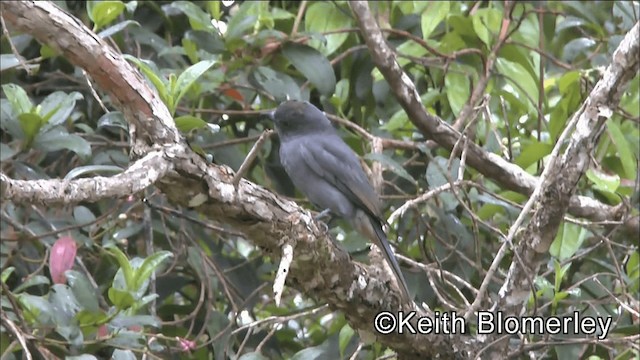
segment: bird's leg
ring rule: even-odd
[[[329,229],[327,223],[331,220],[332,216],[331,215],[331,210],[327,208],[322,211],[314,217],[314,220],[319,223],[323,225],[324,230],[325,234]],[[328,221],[323,221],[328,218]]]
[[[327,218],[329,218],[330,221],[331,219],[331,209],[327,208],[328,209],[325,209],[316,215],[314,219],[317,221],[323,220]]]

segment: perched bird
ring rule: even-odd
[[[338,135],[328,119],[318,108],[306,101],[289,100],[282,103],[270,116],[274,122],[281,142],[280,149],[280,158],[284,168],[295,186],[315,205],[324,210],[322,214],[330,212],[345,219],[358,231],[378,246],[392,270],[398,282],[399,287],[406,300],[411,300],[406,283],[383,230],[383,219],[379,204],[379,200],[356,155],[352,150]]]

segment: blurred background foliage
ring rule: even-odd
[[[69,358],[151,358],[240,359],[287,358],[304,359],[377,358],[391,351],[375,343],[359,347],[360,340],[339,312],[332,312],[323,304],[288,287],[281,308],[274,305],[271,288],[276,263],[227,225],[168,203],[161,193],[152,188],[140,194],[65,207],[3,202],[1,208],[2,331],[0,338],[3,359],[20,359],[22,350],[7,327],[6,318],[34,337],[32,353]],[[79,18],[141,70],[168,107],[191,146],[216,162],[237,170],[255,140],[273,125],[258,115],[286,98],[307,99],[333,116],[341,137],[370,164],[378,161],[384,167],[382,192],[387,216],[407,201],[458,178],[459,160],[450,160],[450,152],[425,141],[395,100],[392,90],[374,67],[347,2],[242,1],[56,1],[57,5]],[[581,105],[604,70],[625,33],[638,21],[638,2],[518,2],[506,16],[503,2],[473,2],[386,1],[369,3],[403,69],[415,83],[425,108],[451,124],[469,124],[475,143],[538,176],[568,119]],[[1,74],[2,80],[0,151],[3,173],[18,179],[77,178],[118,173],[129,165],[128,126],[122,115],[82,71],[30,36],[7,29],[2,36]],[[640,270],[637,235],[614,224],[601,224],[567,218],[557,235],[547,267],[535,279],[537,301],[530,301],[530,312],[548,316],[580,311],[584,315],[614,317],[614,327],[609,336],[638,335],[638,320],[620,302],[637,311]],[[456,192],[442,192],[405,213],[391,224],[390,235],[399,252],[420,263],[435,265],[478,287],[500,244],[495,230],[506,232],[528,196],[503,189],[500,184],[467,166]],[[627,203],[638,215],[639,81],[635,76],[596,147],[590,169],[578,185],[577,193],[611,205]],[[417,299],[443,311],[466,309],[463,298],[474,299],[469,289],[455,290],[447,278],[405,268],[405,276]],[[607,345],[576,341],[582,334],[561,335],[564,345],[543,345],[535,351],[542,358],[639,358],[637,344]],[[279,163],[277,136],[271,136],[246,178],[307,205],[294,189]],[[358,261],[367,261],[368,243],[344,225],[331,230]],[[372,154],[372,137],[397,140],[383,143],[383,151]],[[500,273],[490,286],[489,293],[496,293],[505,275]],[[504,16],[512,18],[506,35],[499,37]],[[546,340],[536,336],[528,336],[529,344]],[[464,123],[455,121],[466,111]]]

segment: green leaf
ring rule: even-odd
[[[628,277],[628,283],[629,289],[628,289],[630,293],[637,293],[640,287],[640,252],[637,250],[630,255],[626,265],[626,273]]]
[[[110,37],[132,25],[139,27],[142,26],[137,21],[131,20],[125,20],[107,28],[104,30],[98,33],[98,36],[104,39]]]
[[[355,331],[347,324],[345,324],[341,329],[339,333],[339,346],[340,354],[341,358],[344,358],[344,353],[346,348],[355,334]]]
[[[263,355],[259,352],[249,352],[251,353],[246,353],[241,356],[240,357],[238,360],[268,360],[268,358]]]
[[[448,14],[450,10],[450,5],[451,5],[449,1],[433,1],[428,3],[426,7],[422,12],[421,18],[422,38],[426,40],[440,23],[445,19]]]
[[[127,256],[117,247],[113,245],[108,245],[104,247],[105,251],[115,257],[123,273],[126,285],[128,290],[135,291],[135,278],[134,271]]]
[[[34,107],[31,101],[23,88],[19,86],[12,83],[7,84],[1,86],[3,90],[12,107],[16,114],[30,113]]]
[[[56,127],[46,132],[40,133],[34,141],[34,147],[44,151],[51,152],[66,149],[76,153],[79,157],[86,158],[91,155],[91,148],[89,143],[83,138],[74,134],[70,134],[62,127]]]
[[[555,273],[554,286],[554,290],[558,293],[561,289],[561,285],[566,273],[570,267],[571,263],[568,263],[563,266],[560,266],[560,263],[557,258],[553,260]]]
[[[127,309],[134,305],[135,301],[133,297],[130,292],[125,290],[121,290],[111,287],[108,291],[108,295],[109,299],[113,304],[117,308],[122,310]]]
[[[562,227],[558,232],[549,250],[550,255],[561,261],[563,261],[574,255],[580,248],[585,239],[590,235],[590,232],[581,226],[569,223],[564,223]]]
[[[70,287],[81,309],[95,313],[99,311],[98,295],[86,276],[82,273],[74,270],[67,270],[65,274]]]
[[[19,293],[31,287],[43,285],[50,285],[51,281],[47,277],[40,275],[37,275],[30,277],[19,285],[12,291],[15,293]]]
[[[496,67],[500,73],[507,77],[507,81],[509,81],[513,87],[515,92],[514,94],[523,102],[533,103],[537,103],[539,95],[538,90],[538,83],[526,69],[525,67],[520,64],[499,57],[496,61]]]
[[[74,92],[67,94],[61,91],[56,91],[45,98],[40,105],[40,110],[39,112],[42,116],[48,127],[52,127],[64,123],[69,117],[75,108],[76,101],[84,98],[79,92]]]
[[[0,281],[2,281],[2,283],[6,283],[6,282],[10,275],[14,272],[15,268],[16,267],[11,266],[5,269],[4,269],[0,275]]]
[[[112,174],[117,174],[123,172],[123,168],[113,165],[89,165],[77,167],[71,170],[64,178],[64,180],[71,180],[77,178],[86,174],[105,174],[103,173]]]
[[[630,149],[630,145],[623,134],[617,121],[610,120],[606,122],[608,132],[616,149],[624,171],[624,176],[626,179],[635,180],[637,173],[637,163]]]
[[[315,346],[313,347],[308,347],[298,352],[291,357],[291,360],[305,360],[320,359],[331,358],[328,351],[325,347],[319,346]]]
[[[101,325],[107,323],[110,318],[107,314],[101,311],[97,312],[93,312],[85,310],[80,310],[75,317],[77,320],[80,327],[92,327],[96,328]]]
[[[210,32],[190,30],[185,33],[184,40],[189,40],[197,46],[197,50],[203,50],[211,54],[221,54],[226,50],[224,42],[220,36],[217,32]]]
[[[188,68],[178,77],[174,87],[172,87],[171,91],[172,93],[173,103],[176,107],[181,99],[198,78],[212,66],[216,63],[212,60],[204,60],[193,65]],[[171,114],[174,114],[176,108],[170,108]]]
[[[155,87],[159,94],[161,99],[165,104],[169,104],[170,101],[168,85],[168,81],[163,77],[156,74],[149,64],[155,65],[151,62],[148,63],[133,56],[124,53],[123,57],[137,65],[138,67]]]
[[[586,172],[586,175],[589,180],[594,183],[594,188],[598,190],[611,193],[615,193],[619,186],[621,182],[620,177],[616,174],[610,175],[598,170],[593,168],[589,168]]]
[[[104,129],[109,131],[115,134],[120,134],[121,132],[128,133],[128,125],[124,118],[123,114],[118,111],[112,111],[101,116],[97,124],[98,129]]]
[[[530,144],[525,146],[518,157],[513,161],[519,166],[524,169],[526,169],[533,164],[542,159],[546,156],[550,154],[553,148],[553,145],[545,143],[540,143],[534,140]]]
[[[274,97],[276,101],[283,101],[289,99],[300,99],[301,90],[300,89],[294,80],[286,74],[278,72],[268,67],[259,66],[252,71],[249,75],[249,80],[257,87],[269,93]]]
[[[445,85],[447,97],[450,106],[453,113],[457,116],[469,98],[470,94],[470,80],[466,75],[457,71],[448,71],[445,77]]]
[[[108,24],[114,20],[124,11],[125,7],[124,3],[120,1],[88,1],[87,6],[87,10],[89,17],[94,23],[94,31],[98,30]]]
[[[335,74],[331,65],[325,56],[316,50],[308,46],[295,43],[288,43],[284,45],[282,50],[284,55],[293,65],[300,72],[317,88],[320,93],[327,96],[331,95],[335,91],[336,79]]]
[[[224,36],[229,40],[240,39],[247,31],[254,28],[258,22],[258,18],[259,6],[258,2],[247,1],[249,2],[244,2],[240,5],[238,10],[233,15],[227,24],[227,30]]]
[[[189,24],[193,30],[205,30],[209,32],[214,32],[214,29],[211,23],[211,18],[209,14],[202,10],[196,3],[188,1],[176,1],[167,6],[177,9],[184,13],[187,17],[189,21]],[[164,13],[167,13],[166,9]]]
[[[0,161],[5,161],[11,158],[16,154],[18,152],[6,144],[4,143],[0,143]]]
[[[119,328],[125,328],[136,325],[143,326],[152,326],[157,328],[161,325],[157,318],[149,315],[129,315],[119,314],[109,323],[113,326]]]
[[[479,9],[472,17],[473,28],[478,37],[483,41],[488,48],[492,47],[493,39],[497,37],[501,27],[502,15],[499,10],[490,8],[486,8],[482,9]]]
[[[379,162],[385,165],[393,172],[397,175],[405,179],[413,184],[416,184],[416,180],[397,162],[388,156],[384,154],[380,153],[370,153],[365,155],[366,159]]]
[[[136,355],[133,351],[129,350],[115,349],[111,355],[111,359],[114,360],[135,360],[137,359]]]
[[[315,2],[308,7],[305,13],[305,29],[309,32],[322,33],[351,28],[352,22],[351,18],[337,8],[338,4],[334,2]],[[324,45],[318,44],[318,49],[325,55],[333,54],[347,39],[350,34],[345,32],[334,34],[325,34],[326,41]]]
[[[134,279],[135,289],[140,288],[146,280],[148,280],[151,275],[161,264],[165,260],[173,256],[172,252],[164,251],[159,251],[150,256],[145,259],[140,267],[135,272]]]
[[[447,169],[448,159],[438,156],[428,163],[426,174],[426,179],[429,186],[431,188],[437,187],[449,183],[447,176],[453,181],[457,179],[460,163],[460,159],[454,159],[451,164],[451,168]],[[458,202],[454,195],[449,192],[443,192],[437,195],[440,200],[441,200],[445,210],[451,210],[458,206]]]
[[[40,116],[34,113],[23,113],[18,115],[18,119],[19,119],[22,130],[25,136],[26,146],[30,146],[44,124],[46,122]]]
[[[18,294],[16,297],[23,311],[23,316],[27,322],[32,324],[37,322],[40,325],[49,325],[53,323],[53,310],[50,303],[42,297],[28,294]]]
[[[208,129],[210,125],[214,125],[208,123],[201,118],[190,115],[184,115],[174,119],[177,127],[182,133],[187,133],[193,130],[200,129]]]

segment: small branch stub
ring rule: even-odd
[[[284,286],[291,264],[293,260],[293,247],[289,244],[285,244],[282,248],[282,254],[281,259],[277,273],[275,277],[273,288],[275,301],[276,305],[279,306],[282,294],[283,294]]]

